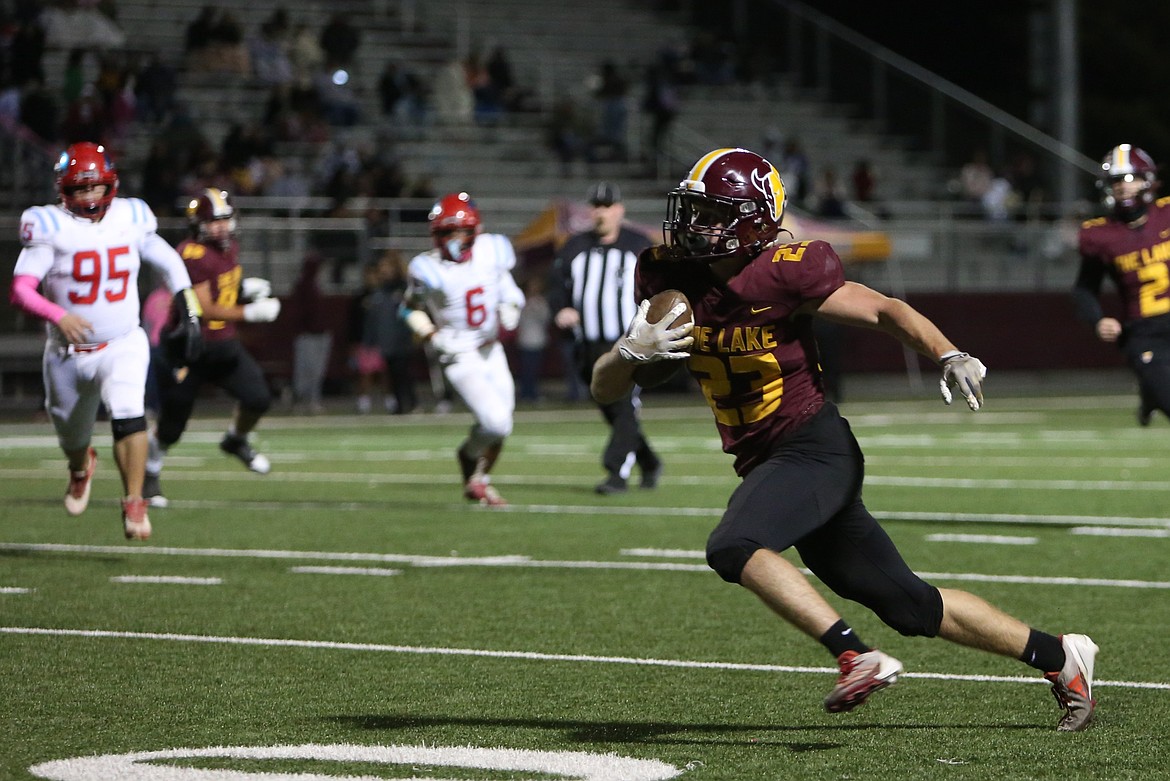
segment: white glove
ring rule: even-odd
[[[979,410],[983,402],[982,382],[987,372],[985,365],[977,359],[964,352],[951,351],[941,356],[943,377],[940,381],[940,390],[945,403],[950,406],[952,399],[950,386],[954,386],[965,398],[971,410]]]
[[[505,330],[510,331],[515,331],[519,324],[521,312],[521,308],[517,305],[513,303],[502,303],[498,310],[498,316],[501,327]]]
[[[441,356],[453,355],[458,352],[450,343],[454,333],[449,330],[447,332],[439,331],[434,332],[430,340],[430,344],[437,354]]]
[[[272,322],[278,318],[281,308],[281,303],[279,299],[273,298],[267,298],[244,305],[243,308],[244,320],[247,322]]]
[[[252,277],[242,279],[241,288],[241,298],[246,301],[256,301],[271,298],[271,284],[267,279]]]
[[[428,314],[425,311],[416,309],[409,312],[404,319],[407,325],[410,329],[420,340],[424,340],[430,337],[435,333],[436,329]]]
[[[688,351],[694,340],[690,334],[693,327],[693,320],[675,328],[669,328],[670,324],[687,309],[684,302],[678,303],[657,323],[648,323],[646,316],[650,306],[649,300],[643,300],[626,333],[617,343],[619,352],[626,361],[637,363],[648,363],[664,360],[683,360],[689,357]]]

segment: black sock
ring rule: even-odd
[[[839,657],[844,652],[852,650],[858,653],[865,653],[871,649],[862,642],[842,618],[832,626],[818,639],[835,657]]]
[[[1062,641],[1057,637],[1031,628],[1026,646],[1020,660],[1032,667],[1044,673],[1059,671],[1063,668],[1065,661],[1065,654]]]

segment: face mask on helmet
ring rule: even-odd
[[[689,174],[668,196],[668,215],[663,225],[665,243],[693,258],[710,262],[725,258],[754,256],[779,235],[786,195],[779,174],[769,161],[745,149],[719,149],[707,154],[694,165]]]
[[[119,182],[115,166],[102,145],[86,142],[71,145],[59,158],[55,168],[57,190],[62,205],[73,214],[96,221],[101,221],[117,193]],[[90,189],[95,187],[105,187],[101,191]]]
[[[1155,198],[1157,166],[1146,152],[1129,144],[1123,144],[1110,151],[1101,164],[1102,175],[1097,184],[1102,193],[1100,202],[1118,219],[1125,222],[1131,222],[1142,217]]]
[[[438,201],[431,210],[428,217],[433,242],[442,257],[450,261],[462,263],[471,259],[471,251],[480,229],[480,217],[474,203],[466,193],[459,193],[446,195]]]
[[[225,249],[229,246],[237,228],[234,208],[228,192],[214,188],[208,188],[201,192],[199,196],[191,200],[186,209],[191,235],[200,242],[215,244]]]

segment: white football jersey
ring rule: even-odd
[[[75,215],[59,205],[36,206],[23,211],[20,230],[23,249],[14,268],[14,275],[31,275],[41,280],[41,292],[48,300],[87,319],[93,326],[92,342],[105,342],[128,333],[139,325],[138,273],[144,259],[161,270],[173,292],[190,286],[190,279],[178,253],[156,234],[157,219],[146,202],[135,198],[114,198],[103,218],[96,222]]]
[[[410,299],[423,302],[438,331],[437,339],[441,340],[447,352],[467,352],[496,341],[498,332],[498,309],[503,302],[522,306],[525,299],[510,273],[516,262],[513,246],[505,236],[497,234],[480,234],[475,238],[470,259],[463,263],[445,260],[437,248],[418,255],[409,264]]]

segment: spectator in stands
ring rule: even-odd
[[[58,116],[59,112],[57,103],[40,78],[30,78],[24,85],[19,109],[21,121],[25,126],[44,142],[56,145],[59,140]]]
[[[313,85],[321,111],[322,116],[329,125],[337,127],[351,127],[358,124],[361,115],[359,99],[352,85],[350,73],[343,69],[329,69],[328,67],[317,72],[313,80]]]
[[[294,79],[301,84],[306,84],[310,82],[313,74],[325,66],[325,55],[320,45],[318,37],[308,25],[303,23],[297,23],[290,36],[289,55],[293,69]]]
[[[519,400],[536,402],[540,400],[539,383],[546,349],[549,342],[549,329],[551,322],[551,313],[549,301],[545,296],[543,278],[537,274],[528,279],[523,287],[526,299],[522,309],[516,335],[516,344],[519,356],[519,363],[517,396]]]
[[[320,32],[319,43],[325,57],[325,68],[330,69],[349,68],[360,45],[361,37],[357,28],[352,25],[346,13],[342,12],[335,12]]]
[[[22,86],[32,79],[44,80],[45,76],[42,62],[46,44],[46,35],[42,26],[34,22],[27,21],[17,25],[7,45],[8,51],[7,60],[11,80],[18,86]]]
[[[433,112],[438,124],[451,125],[469,124],[473,118],[474,100],[471,88],[468,84],[463,63],[456,59],[452,59],[439,69],[434,78],[432,89]]]
[[[485,67],[491,88],[495,94],[496,101],[503,111],[516,111],[522,109],[524,96],[523,92],[516,83],[512,65],[505,49],[501,46],[494,46],[485,63]]]
[[[810,165],[807,157],[798,138],[790,135],[785,141],[780,158],[779,169],[787,191],[793,203],[799,206],[804,204],[810,193],[809,185],[811,173]]]
[[[266,85],[276,85],[290,83],[294,77],[293,66],[287,51],[287,17],[281,16],[279,8],[277,13],[262,23],[257,33],[248,40],[248,48],[253,74],[260,83]]]
[[[141,196],[158,216],[179,216],[182,212],[179,202],[181,193],[180,186],[180,171],[178,166],[182,161],[176,159],[176,155],[169,141],[164,137],[157,137],[152,143],[148,156],[142,166],[142,178],[139,190]]]
[[[410,414],[417,407],[417,395],[412,370],[412,363],[417,351],[413,335],[403,318],[402,309],[407,287],[407,264],[400,252],[390,249],[383,253],[377,264],[377,287],[370,299],[365,314],[362,342],[371,344],[377,349],[386,368],[388,381],[393,391],[393,398],[384,400],[385,411],[395,414]]]
[[[99,143],[105,138],[107,127],[106,111],[93,83],[84,86],[77,100],[68,106],[62,129],[63,140],[68,144],[84,141]]]
[[[655,168],[669,131],[679,110],[679,99],[677,87],[677,74],[670,64],[671,60],[667,55],[662,55],[647,68],[644,88],[643,111],[650,116],[650,130],[645,158],[648,164]]]
[[[61,95],[64,105],[68,106],[78,99],[84,86],[88,80],[88,73],[86,60],[88,55],[86,50],[80,47],[69,50],[64,68]]]
[[[174,69],[166,63],[157,51],[152,51],[148,56],[145,65],[139,70],[135,83],[135,90],[139,120],[153,126],[163,124],[174,109],[177,84],[177,76]]]
[[[569,176],[574,161],[583,160],[590,166],[594,161],[593,129],[588,117],[581,109],[573,97],[566,94],[559,98],[550,113],[546,130],[546,141],[549,147],[557,156],[561,164],[562,175]]]
[[[324,259],[320,253],[311,250],[303,260],[299,273],[287,302],[288,316],[287,322],[295,335],[292,385],[295,403],[306,413],[315,415],[325,411],[322,402],[323,387],[328,367],[333,337],[326,318],[326,309],[319,279]]]
[[[980,212],[986,212],[984,201],[995,177],[995,173],[988,161],[988,156],[986,150],[979,148],[974,150],[971,159],[960,168],[957,179],[951,182],[951,188],[962,199],[977,206]]]
[[[40,21],[44,28],[46,46],[56,49],[67,49],[83,46],[92,49],[114,50],[122,48],[126,42],[126,35],[112,19],[91,7],[62,3],[50,5],[41,13]]]
[[[184,50],[189,59],[204,55],[211,45],[218,16],[221,12],[217,6],[205,4],[196,17],[188,25],[185,31]]]
[[[349,334],[350,353],[349,366],[356,375],[356,408],[359,414],[371,413],[374,390],[379,391],[388,413],[391,400],[388,390],[385,362],[371,332],[367,334],[366,321],[373,304],[373,298],[380,288],[379,262],[370,260],[363,269],[361,290],[354,296],[350,311]]]
[[[606,60],[601,63],[600,71],[596,78],[596,86],[593,92],[599,107],[600,121],[598,131],[598,157],[605,160],[626,161],[628,153],[627,144],[628,109],[627,100],[629,89],[629,82],[612,60]]]
[[[862,203],[869,203],[875,199],[876,179],[874,171],[869,160],[863,158],[856,161],[851,175],[852,191],[852,197],[855,202]]]
[[[815,212],[817,216],[826,219],[842,219],[846,217],[846,195],[843,187],[837,177],[835,169],[831,166],[825,166],[814,188],[813,198],[815,206]]]
[[[424,121],[426,106],[426,90],[422,79],[407,65],[391,57],[386,61],[378,82],[378,91],[382,114],[397,121],[418,125]]]

